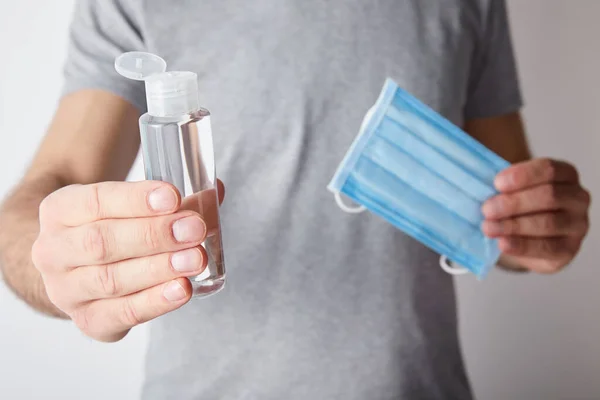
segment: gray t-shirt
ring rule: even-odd
[[[453,280],[438,267],[438,256],[373,214],[349,215],[339,210],[326,186],[358,130],[365,112],[374,102],[387,76],[459,125],[467,118],[490,117],[519,110],[521,103],[504,0],[179,0],[80,0],[75,13],[66,68],[64,94],[84,88],[99,88],[118,94],[145,111],[143,86],[118,76],[113,69],[114,57],[127,50],[151,51],[165,58],[170,68],[198,72],[201,103],[212,112],[218,175],[227,185],[227,198],[221,209],[228,283],[219,295],[192,302],[177,311],[152,322],[143,398],[150,399],[471,399],[471,394],[458,343]]]

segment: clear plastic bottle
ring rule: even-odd
[[[197,77],[195,73],[184,71],[165,72],[167,63],[156,55],[140,52],[129,52],[121,55],[115,61],[115,69],[126,78],[145,81],[148,112],[140,117],[139,123],[144,166],[146,179],[164,181],[173,184],[179,191],[182,197],[182,208],[195,211],[203,215],[207,228],[207,238],[202,245],[208,256],[208,265],[201,275],[189,278],[193,289],[193,297],[204,297],[220,291],[225,284],[225,268],[220,225],[216,170],[209,111],[198,106],[198,96]]]

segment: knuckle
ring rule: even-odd
[[[550,233],[556,232],[559,228],[559,224],[555,216],[551,214],[547,215],[543,215],[539,217],[538,222],[539,226],[535,227],[538,229],[543,232]]]
[[[520,231],[521,227],[521,222],[517,219],[510,219],[503,222],[503,226],[502,230],[505,234],[510,235],[515,234],[515,233]]]
[[[583,202],[584,203],[586,207],[589,207],[591,205],[592,197],[590,192],[586,189],[582,188],[581,195]]]
[[[51,216],[55,214],[53,208],[54,210],[54,201],[55,193],[52,193],[44,198],[41,202],[38,209],[39,215],[40,225],[43,227],[44,222],[50,219]]]
[[[540,160],[540,169],[544,178],[550,181],[554,180],[556,178],[557,174],[557,163],[553,160],[548,158],[544,158]]]
[[[583,220],[581,224],[581,229],[582,237],[585,237],[588,233],[590,229],[590,224],[589,217],[586,216]]]
[[[582,246],[585,239],[585,235],[577,235],[579,236],[574,236],[566,238],[567,242],[567,245],[570,250],[570,254],[571,258],[574,258],[581,249]]]
[[[68,308],[65,293],[62,289],[62,285],[57,282],[52,278],[48,278],[47,276],[42,276],[45,291],[47,296],[51,303],[62,311],[64,311]]]
[[[81,307],[77,309],[70,315],[71,319],[80,331],[89,336],[93,336],[93,329],[92,331],[93,323],[93,316],[91,312],[90,313],[91,307]]]
[[[114,265],[103,265],[98,267],[95,279],[96,286],[104,294],[111,297],[116,296],[119,292],[119,288],[118,281],[116,277]]]
[[[65,265],[65,254],[60,251],[61,247],[61,243],[56,240],[54,236],[47,233],[40,233],[31,246],[30,255],[30,259],[34,267],[40,272],[45,273],[49,273]]]
[[[524,184],[528,182],[531,178],[531,174],[526,168],[522,168],[522,166],[515,166],[510,170],[510,174],[512,178],[512,181],[518,185],[519,186]]]
[[[507,243],[511,253],[516,254],[523,254],[527,249],[523,239],[515,237],[511,237],[513,238],[509,238]]]
[[[580,175],[578,170],[574,165],[569,163],[565,163],[566,166],[571,175],[573,181],[575,182],[579,182],[580,178]]]
[[[511,245],[516,251],[517,253],[521,254],[525,254],[529,252],[531,247],[526,239],[513,239]]]
[[[163,241],[165,235],[161,233],[162,230],[156,226],[150,223],[145,223],[142,228],[142,234],[144,243],[146,247],[152,250],[155,250],[160,248]]]
[[[125,297],[122,303],[121,315],[122,321],[125,326],[131,326],[131,327],[139,325],[143,322],[139,316],[137,310],[132,302],[129,298]]]
[[[51,193],[41,201],[38,209],[39,213],[40,222],[48,221],[56,218],[60,214],[64,203],[65,205],[65,199],[68,203],[74,197],[72,192],[82,185],[77,184],[65,186]]]
[[[540,240],[539,245],[539,251],[543,254],[555,254],[557,251],[558,243],[554,243],[554,241],[550,240]]]
[[[31,253],[31,259],[33,264],[37,270],[42,271],[46,271],[49,264],[50,256],[49,251],[50,247],[46,243],[45,237],[41,235],[34,241],[32,246]]]
[[[104,263],[109,258],[108,242],[106,235],[106,229],[100,224],[90,224],[85,231],[83,241],[83,249],[95,263]]]
[[[138,266],[140,274],[146,276],[159,276],[164,269],[165,262],[170,265],[170,258],[169,253],[163,253],[163,254],[146,257],[138,259],[140,265]]]
[[[85,197],[85,203],[84,205],[86,213],[94,219],[101,219],[101,210],[99,196],[99,184],[92,184],[87,186],[88,188],[88,192]]]
[[[579,224],[570,214],[566,213],[559,213],[556,220],[557,230],[561,233],[569,234],[572,231],[577,231],[582,228],[582,224]]]
[[[553,208],[558,206],[559,204],[559,195],[558,188],[554,185],[545,185],[542,189],[542,198],[548,207],[552,207]]]
[[[506,214],[512,214],[518,211],[520,207],[520,203],[521,201],[518,195],[506,195],[501,198],[502,204],[503,202],[503,207],[502,207]]]

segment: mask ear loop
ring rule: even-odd
[[[366,208],[365,207],[361,205],[356,207],[351,207],[345,204],[343,201],[339,192],[335,192],[337,193],[334,193],[335,200],[339,208],[347,213],[356,214],[360,213],[366,210]]]
[[[469,270],[463,267],[455,267],[450,264],[451,263],[449,259],[445,256],[441,256],[439,262],[440,267],[447,273],[453,275],[461,275],[465,274],[469,272]]]

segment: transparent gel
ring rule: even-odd
[[[129,52],[118,57],[115,62],[115,67],[120,74],[128,78],[145,81],[148,112],[140,117],[139,122],[142,152],[146,179],[163,181],[174,185],[182,196],[182,209],[198,212],[204,219],[207,229],[207,238],[202,244],[208,257],[207,267],[200,275],[188,278],[191,283],[194,297],[199,298],[208,296],[221,290],[225,283],[225,267],[219,213],[218,191],[210,112],[198,106],[197,81],[196,74],[186,71],[165,72],[166,62],[159,57],[149,53]]]

